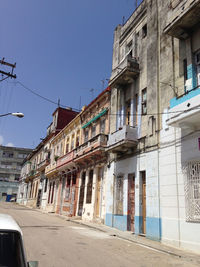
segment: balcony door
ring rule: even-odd
[[[127,230],[130,231],[134,232],[135,230],[135,174],[129,174],[128,177],[128,221]]]

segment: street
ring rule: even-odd
[[[84,267],[113,266],[118,267],[141,266],[199,266],[178,258],[177,257],[135,244],[131,242],[119,239],[106,233],[94,230],[87,227],[70,222],[64,220],[51,214],[44,214],[36,210],[33,210],[16,204],[0,202],[0,213],[6,213],[12,215],[18,223],[23,231],[26,250],[28,260],[38,260],[40,267]]]

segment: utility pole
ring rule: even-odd
[[[5,59],[4,57],[1,61],[0,59],[0,64],[3,65],[7,66],[11,68],[11,72],[7,72],[2,70],[0,70],[0,74],[1,72],[2,76],[4,75],[7,77],[2,77],[2,79],[0,81],[2,81],[10,77],[11,78],[17,79],[15,78],[17,77],[16,74],[13,74],[14,68],[16,67],[16,63],[12,64],[8,62],[7,62],[3,59]]]

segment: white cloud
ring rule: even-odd
[[[3,136],[0,135],[0,145],[2,145],[4,140]]]
[[[14,147],[14,144],[10,142],[6,144],[6,146],[13,147]]]

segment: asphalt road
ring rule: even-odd
[[[102,267],[100,266],[108,267],[151,266],[155,267],[174,266],[198,266],[185,261],[176,257],[144,247],[138,245],[131,242],[119,239],[103,232],[91,229],[87,227],[70,222],[64,220],[51,214],[44,214],[36,210],[34,210],[11,203],[4,203],[0,202],[0,213],[6,213],[12,215],[21,227],[23,232],[28,261],[29,260],[38,260],[40,267]]]

